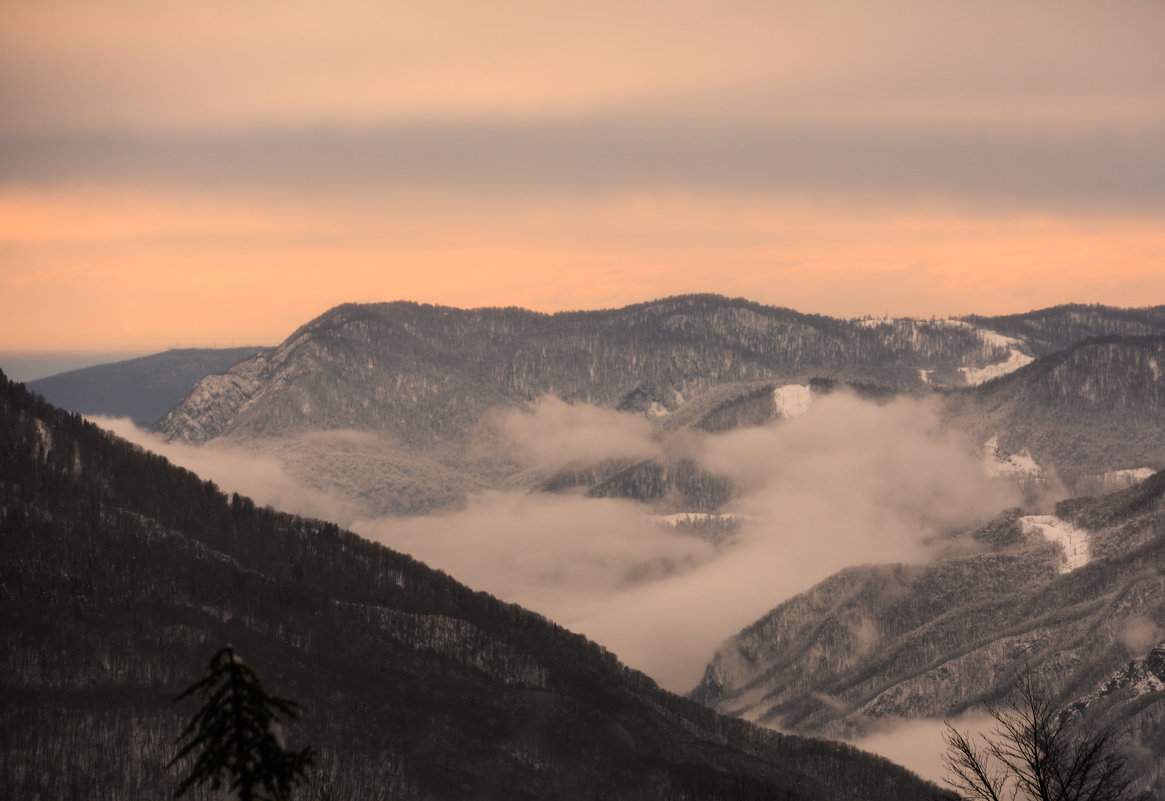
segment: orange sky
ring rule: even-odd
[[[340,302],[408,299],[461,306],[519,305],[547,311],[620,305],[683,292],[710,291],[836,316],[1004,313],[1075,301],[1140,306],[1165,301],[1165,4],[650,2],[633,3],[73,2],[0,0],[0,253],[0,350],[160,350],[168,347],[276,343],[309,318]]]

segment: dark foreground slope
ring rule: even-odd
[[[69,371],[30,382],[28,388],[44,397],[51,403],[61,408],[93,416],[128,417],[137,425],[145,427],[155,423],[183,398],[197,382],[209,374],[224,372],[239,361],[253,356],[264,349],[256,347],[242,347],[226,349],[175,349],[138,358]]]
[[[200,673],[213,650],[230,641],[274,691],[302,702],[303,718],[286,733],[293,748],[310,742],[320,754],[312,785],[301,797],[425,799],[895,799],[930,798],[930,788],[897,766],[836,743],[784,736],[725,718],[663,691],[599,647],[531,613],[470,590],[437,571],[334,527],[257,508],[244,498],[227,498],[212,485],[38,400],[0,375],[0,786],[17,798],[165,798],[178,778],[164,769],[190,707],[173,708],[171,698]]]

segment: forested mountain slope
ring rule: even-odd
[[[319,755],[312,782],[316,797],[335,799],[894,799],[931,798],[931,788],[886,761],[835,743],[784,736],[729,719],[661,690],[599,647],[527,611],[473,591],[415,561],[327,524],[259,509],[243,497],[226,497],[212,485],[37,399],[0,375],[0,732],[0,786],[19,798],[162,798],[171,795],[179,777],[164,768],[191,707],[172,707],[171,698],[200,674],[210,653],[230,641],[273,691],[300,701],[303,719],[285,733],[290,746],[312,743]]]
[[[1158,469],[1165,467],[1165,338],[1157,337],[1108,337],[1091,339],[1037,360],[1016,371],[975,388],[958,391],[949,397],[946,410],[951,424],[974,433],[980,441],[997,436],[999,450],[1010,454],[1026,449],[1040,466],[1054,468],[1071,488],[1086,477],[1113,470]]]
[[[1012,510],[983,528],[949,538],[949,555],[930,564],[851,567],[781,605],[722,645],[692,696],[718,710],[792,731],[838,736],[863,734],[903,718],[948,718],[983,703],[998,703],[1028,665],[1055,690],[1056,702],[1094,720],[1116,724],[1144,784],[1165,794],[1165,670],[1155,679],[1161,660],[1152,656],[1165,646],[1165,471],[1121,493],[1062,502],[1054,515],[1026,515]]]
[[[1125,309],[1096,305],[1068,304],[1014,315],[990,316],[972,315],[962,318],[966,322],[1021,341],[1032,356],[1042,356],[1066,349],[1086,339],[1109,336],[1138,337],[1159,335],[1165,332],[1165,306]]]
[[[222,376],[209,376],[159,426],[167,436],[194,442],[240,433],[270,435],[333,427],[386,431],[408,443],[435,443],[458,435],[491,406],[532,400],[543,394],[610,407],[665,412],[716,386],[731,382],[818,375],[874,381],[893,387],[921,387],[920,368],[956,377],[958,367],[1006,359],[1008,348],[970,326],[905,320],[871,325],[818,316],[711,295],[691,295],[612,310],[545,315],[515,308],[466,310],[405,303],[339,306],[305,325],[274,350],[249,359]]]
[[[521,488],[565,485],[558,476],[522,477],[512,449],[490,426],[498,412],[527,408],[543,395],[652,418],[662,436],[688,427],[712,433],[782,419],[808,398],[845,386],[871,399],[898,392],[923,393],[978,384],[1021,367],[1052,346],[1077,335],[1125,331],[1165,333],[1159,310],[1132,311],[1099,307],[1059,307],[999,321],[1018,336],[1006,336],[990,328],[996,321],[885,319],[840,320],[711,295],[689,295],[612,310],[542,314],[514,308],[469,310],[405,303],[338,306],[302,327],[279,346],[243,361],[224,374],[206,376],[157,426],[161,434],[175,442],[232,444],[279,460],[287,472],[311,487],[357,501],[364,516],[425,513],[462,504],[472,494],[525,481]],[[667,498],[660,510],[707,510],[724,501],[713,477],[700,477],[693,494],[685,465],[654,463],[595,472],[591,492],[650,501]],[[992,421],[974,409],[957,417],[976,431]],[[320,437],[319,432],[354,432],[363,436]]]

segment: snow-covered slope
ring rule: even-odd
[[[1091,562],[1090,539],[1088,532],[1077,528],[1069,522],[1062,520],[1054,515],[1034,515],[1020,517],[1020,523],[1025,533],[1037,533],[1062,548],[1064,559],[1059,571],[1066,574]]]
[[[348,475],[365,477],[352,491],[376,505],[368,511],[421,511],[456,504],[473,488],[506,486],[516,469],[511,456],[484,432],[483,422],[498,410],[525,408],[544,395],[645,416],[661,431],[674,432],[689,426],[713,432],[764,424],[805,413],[816,396],[844,385],[875,400],[889,393],[946,391],[966,384],[965,371],[1003,370],[1015,365],[1014,354],[1040,351],[1018,334],[997,331],[991,319],[844,321],[707,294],[665,299],[616,310],[545,315],[517,309],[455,309],[406,303],[340,306],[305,325],[279,346],[202,381],[158,426],[168,439],[197,444],[220,438],[285,460],[285,468],[321,489],[341,464]],[[998,435],[1001,470],[1015,472],[1037,463],[1049,484],[1078,468],[1090,475],[1164,463],[1165,427],[1161,417],[1126,415],[1106,420],[1118,428],[1114,436],[1093,437],[1096,416],[1121,408],[1120,381],[1142,381],[1165,356],[1146,350],[1144,364],[1120,361],[1111,369],[1089,349],[1075,349],[1073,360],[1047,356],[1003,377],[949,396],[951,423],[984,439]],[[386,482],[375,471],[378,458],[365,458],[308,435],[337,430],[372,434],[390,451],[394,476]],[[1127,408],[1165,409],[1158,378],[1125,399]],[[1051,384],[1072,389],[1078,397],[1047,391],[1045,375],[1065,369]],[[1118,310],[1093,310],[1100,322],[1123,321]],[[1117,343],[1120,353],[1151,346]],[[1095,410],[1081,417],[1075,410],[1083,403]],[[440,493],[426,490],[439,473]],[[396,489],[414,494],[391,498]]]
[[[950,555],[930,564],[865,566],[847,569],[780,605],[719,648],[692,697],[721,711],[788,731],[855,738],[902,719],[951,717],[1003,698],[1025,664],[1051,686],[1059,704],[1078,699],[1096,715],[1108,715],[1113,703],[1123,703],[1122,732],[1165,765],[1165,740],[1153,741],[1149,733],[1165,730],[1165,693],[1160,689],[1162,649],[1141,656],[1165,635],[1165,475],[1162,471],[1136,487],[1098,498],[1080,498],[1058,504],[1055,515],[1024,515],[1013,509],[985,527],[950,540]]]
[[[999,471],[1018,473],[1038,465],[1048,480],[1055,476],[1074,494],[1116,488],[1105,484],[1106,473],[1115,484],[1122,471],[1165,467],[1165,377],[1152,365],[1165,363],[1165,338],[1098,338],[1074,345],[1068,350],[1039,358],[1016,371],[973,388],[948,395],[945,401],[947,422],[988,443]]]
[[[1041,349],[1017,335],[996,330],[992,317],[970,321],[916,320],[846,321],[712,295],[688,295],[612,310],[545,315],[514,308],[465,310],[408,303],[339,306],[303,326],[277,348],[238,365],[222,377],[209,377],[158,426],[169,437],[194,442],[242,433],[266,436],[333,428],[388,431],[403,442],[442,442],[463,432],[490,405],[524,403],[543,394],[662,416],[713,388],[732,382],[774,380],[787,385],[817,376],[913,391],[927,386],[955,386],[1018,367],[1016,354],[1041,355]],[[1093,334],[1115,328],[1121,310],[1097,310]],[[1142,326],[1165,333],[1165,311]]]

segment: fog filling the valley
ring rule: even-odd
[[[749,518],[733,538],[717,547],[693,536],[647,524],[648,511],[644,505],[571,496],[511,495],[479,498],[462,512],[412,520],[385,519],[355,523],[357,532],[410,553],[472,585],[527,606],[598,641],[669,689],[684,691],[695,685],[716,646],[780,602],[844,567],[855,564],[926,560],[925,539],[937,532],[986,520],[1019,500],[1015,487],[988,477],[968,444],[942,428],[934,405],[906,399],[879,406],[840,394],[817,400],[805,415],[773,425],[687,439],[684,450],[704,468],[732,479],[740,494],[722,511],[741,512]],[[540,405],[533,414],[516,412],[506,421],[511,430],[554,431],[554,422],[570,423],[558,405]],[[612,428],[593,432],[592,442],[611,440],[626,448],[632,425],[605,411]],[[576,452],[562,452],[563,464],[577,460]],[[536,453],[543,466],[549,453]]]
[[[346,523],[358,515],[359,505],[334,493],[329,493],[305,486],[291,477],[276,458],[249,452],[241,447],[228,446],[217,443],[201,446],[166,441],[152,432],[138,427],[128,418],[109,418],[96,416],[88,418],[94,423],[116,435],[165,457],[173,463],[190,470],[205,480],[212,481],[227,493],[236,492],[252,499],[257,503],[295,514]]]
[[[747,516],[732,536],[718,544],[655,522],[647,505],[632,501],[516,491],[483,493],[470,498],[462,510],[409,518],[352,519],[359,507],[354,500],[301,486],[273,459],[213,444],[199,448],[162,442],[125,421],[99,421],[109,429],[162,454],[222,486],[283,510],[334,520],[364,536],[410,554],[473,587],[534,610],[601,643],[669,689],[683,692],[693,687],[718,645],[780,602],[845,567],[865,563],[917,562],[927,559],[926,539],[941,531],[984,521],[1019,500],[1015,487],[986,475],[970,445],[941,426],[933,404],[910,399],[878,405],[837,393],[815,401],[804,415],[770,425],[713,435],[686,431],[670,440],[659,438],[642,416],[545,399],[529,410],[500,413],[491,420],[518,461],[540,471],[616,458],[644,459],[679,450],[706,470],[732,479],[737,495],[721,510]]]

